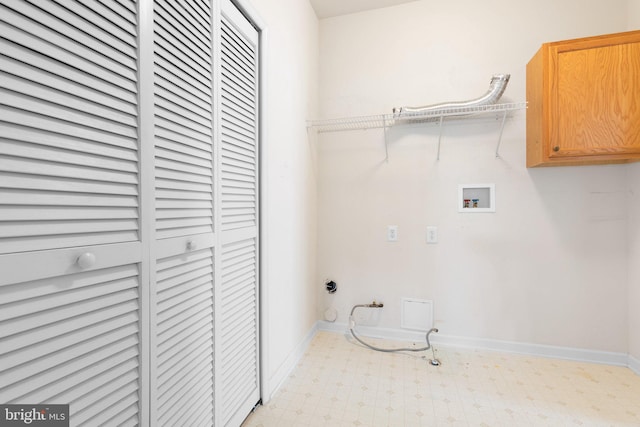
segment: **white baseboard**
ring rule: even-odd
[[[637,373],[640,372],[640,362],[634,358],[635,370],[632,366],[631,358],[628,354],[555,346],[477,338],[451,336],[440,333],[430,335],[430,340],[433,344],[457,347],[480,349],[525,354],[534,356],[545,357],[629,367]],[[357,331],[359,335],[375,338],[390,339],[401,341],[413,341],[424,342],[425,333],[398,329],[358,326]],[[320,320],[317,325],[318,329],[342,333],[349,333],[348,325],[344,323],[332,323]]]
[[[270,378],[268,383],[271,385],[276,384],[267,391],[267,395],[262,397],[263,404],[268,402],[278,390],[294,370],[296,366],[304,354],[318,330],[318,324],[317,321],[304,338],[294,349],[288,356],[285,361],[281,364]]]
[[[630,355],[628,357],[628,367],[638,375],[640,375],[640,360]]]
[[[536,356],[629,367],[634,372],[640,376],[640,361],[629,354],[564,347],[478,338],[458,337],[435,333],[430,336],[431,342],[436,345],[516,353]],[[282,385],[293,371],[318,331],[327,331],[350,335],[348,325],[344,323],[333,323],[325,321],[318,321],[279,367],[270,379],[270,384],[275,384],[266,396],[262,396],[263,403],[267,403]],[[425,333],[399,329],[358,326],[357,333],[363,336],[409,342],[424,342]]]

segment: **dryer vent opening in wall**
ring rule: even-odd
[[[430,330],[433,326],[433,301],[429,300],[424,300],[412,298],[402,298],[402,302],[401,327],[405,329],[424,331]]]

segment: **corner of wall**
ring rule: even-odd
[[[636,163],[628,165],[628,233],[627,231],[628,241],[628,329],[629,355],[631,361],[635,361],[635,371],[639,372],[640,366],[640,265],[632,260],[640,259],[640,163]]]
[[[316,323],[309,331],[301,342],[291,351],[287,357],[278,367],[269,378],[268,389],[262,389],[262,399],[263,403],[267,403],[275,394],[293,371],[309,346],[312,340],[318,331],[318,324]]]

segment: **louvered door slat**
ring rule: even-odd
[[[24,126],[17,123],[0,123],[0,135],[4,136],[0,140],[1,141],[21,141],[25,143],[34,144],[49,147],[54,147],[60,150],[64,149],[71,152],[81,152],[90,155],[99,155],[108,159],[112,158],[135,163],[137,154],[135,146],[130,144],[131,140],[123,139],[127,144],[112,145],[108,143],[115,141],[107,139],[104,144],[101,140],[89,139],[84,139],[79,135],[69,135],[62,133],[53,133],[51,128],[47,130]],[[15,114],[9,117],[20,118]]]
[[[46,40],[46,35],[43,35],[44,39],[30,34],[26,34],[18,28],[12,27],[8,25],[0,26],[0,37],[14,41],[22,48],[27,49],[54,58],[75,69],[88,75],[106,82],[112,82],[113,85],[129,91],[134,94],[136,90],[135,79],[135,73],[131,72],[126,76],[121,76],[110,73],[108,68],[105,68],[85,59],[72,54],[67,50],[52,43]]]
[[[52,121],[58,121],[77,126],[83,126],[89,128],[99,129],[122,137],[136,139],[135,121],[128,126],[119,124],[102,117],[95,116],[67,107],[64,103],[64,96],[60,97],[60,102],[55,104],[20,95],[11,91],[0,89],[0,97],[1,103],[23,111],[42,116]]]
[[[185,425],[204,426],[211,425],[211,414],[207,405],[207,401],[211,400],[211,396],[205,393],[201,393],[200,398],[193,403],[193,406],[197,409],[190,413],[185,414],[185,420],[184,418]],[[209,390],[212,386],[211,384],[207,384],[205,390]]]
[[[254,97],[234,81],[233,76],[228,76],[228,85],[223,89],[222,94],[223,102],[227,105],[233,105],[236,110],[246,118],[250,120],[253,114],[252,106],[255,101]]]
[[[227,152],[235,152],[242,153],[252,160],[255,155],[255,146],[252,140],[248,136],[235,132],[231,127],[227,127],[223,129],[226,142],[224,149]]]
[[[156,84],[155,89],[157,97],[165,102],[169,109],[173,109],[173,111],[186,117],[191,117],[199,123],[205,125],[210,121],[210,115],[208,109],[208,104],[200,98],[172,82],[168,81],[158,74],[156,77]]]
[[[231,160],[226,157],[223,157],[223,165],[225,166],[225,170],[230,178],[233,177],[234,180],[240,180],[248,182],[255,183],[256,181],[255,175],[256,169],[255,164],[247,163],[239,164],[231,159]]]
[[[221,47],[224,54],[222,57],[224,63],[231,65],[239,70],[246,71],[242,79],[243,85],[250,86],[255,86],[257,80],[253,78],[256,74],[256,55],[254,54],[255,48],[237,37],[237,29],[223,23],[221,35],[223,42]]]
[[[125,101],[135,105],[136,101],[136,96],[135,91],[131,91],[130,87],[122,88],[105,80],[101,79],[65,63],[55,61],[48,55],[22,47],[14,42],[0,38],[0,50],[5,55],[10,58],[30,64],[35,64],[35,68],[40,68],[51,74],[65,78],[72,82],[94,88],[113,97],[117,100]],[[14,31],[14,35],[20,34]]]
[[[11,58],[2,62],[3,77],[0,92],[0,113],[3,119],[0,138],[0,173],[7,174],[0,184],[0,207],[11,213],[0,216],[0,243],[4,243],[1,253],[21,252],[62,248],[72,245],[95,245],[138,240],[138,217],[130,213],[129,207],[138,207],[138,157],[137,153],[136,66],[135,48],[123,53],[120,44],[114,46],[92,34],[90,25],[76,14],[76,8],[88,9],[77,4],[72,10],[48,3],[41,8],[25,2],[7,2],[2,8],[0,31]],[[122,28],[131,25],[109,12],[110,29],[122,40],[124,34]],[[47,208],[41,209],[39,218],[32,206],[52,206],[51,216]],[[92,208],[89,216],[78,215],[83,207]],[[68,207],[73,207],[67,217],[59,213]],[[61,87],[54,83],[61,80],[65,82]],[[120,213],[119,206],[127,208]]]
[[[238,51],[234,48],[232,40],[233,35],[227,38],[227,35],[235,30],[223,25],[222,29],[223,33],[222,42],[222,52],[223,54],[221,63],[223,75],[230,79],[233,85],[243,91],[245,96],[249,99],[255,98],[255,91],[256,83],[252,77],[255,73],[255,65],[246,65],[245,59],[238,55]],[[255,58],[249,58],[250,61],[255,62]]]
[[[210,384],[211,376],[202,375],[202,372],[193,369],[194,366],[205,366],[211,363],[212,357],[211,352],[198,346],[194,346],[191,351],[181,355],[182,357],[182,363],[178,366],[173,365],[169,371],[172,375],[159,378],[164,386],[163,392],[159,394],[160,406],[169,406],[173,404],[183,405],[180,399],[192,399],[197,397],[199,393],[185,393],[184,387],[195,388],[195,381],[200,380]]]
[[[195,130],[194,127],[197,127],[197,123],[186,125],[184,121],[180,118],[177,122],[167,119],[161,108],[156,108],[156,126],[167,131],[167,134],[174,135],[182,140],[188,141],[189,140],[195,140],[201,142],[199,143],[207,144],[211,143],[210,138],[210,134],[204,133],[200,131],[202,128]]]
[[[203,165],[194,164],[200,159],[196,158],[188,162],[183,161],[185,157],[179,156],[172,156],[172,153],[168,152],[165,150],[160,149],[156,151],[156,167],[160,169],[171,169],[185,173],[188,175],[192,175],[204,177],[210,181],[212,176],[212,161],[207,162]]]
[[[182,67],[173,60],[169,52],[161,47],[156,47],[154,58],[155,63],[156,75],[158,80],[168,80],[173,81],[176,86],[183,88],[184,91],[198,99],[207,105],[211,102],[207,97],[207,92],[210,88],[189,74],[189,70]]]
[[[13,387],[13,395],[17,397],[29,393],[35,396],[43,389],[43,385],[53,387],[60,391],[73,389],[95,375],[107,372],[115,366],[128,360],[135,360],[138,354],[137,347],[139,343],[137,336],[131,334],[118,337],[116,334],[112,334],[113,339],[108,346],[99,351],[91,352],[90,345],[71,348],[59,353],[59,357],[73,358],[74,363],[61,364],[52,369],[49,360],[39,360],[29,364],[19,366],[10,371],[0,373],[4,385]],[[21,389],[14,388],[18,382]],[[58,389],[55,384],[62,384]],[[47,397],[53,395],[48,392]],[[44,398],[37,401],[46,401]],[[9,396],[8,391],[4,396]]]
[[[161,1],[156,4],[154,16],[155,26],[155,132],[157,140],[155,152],[156,163],[156,236],[159,240],[204,233],[213,233],[213,122],[213,96],[211,78],[212,51],[210,10],[204,14],[200,8],[209,4],[197,5],[191,2],[179,3]]]
[[[238,105],[244,113],[250,115],[252,111],[251,107],[255,100],[254,86],[247,84],[242,80],[240,74],[243,72],[234,68],[232,64],[224,62],[221,65],[222,74],[227,81],[226,86],[222,90],[223,100],[229,103]]]
[[[131,2],[127,0],[126,1],[118,0],[99,0],[102,5],[110,9],[135,26],[137,23],[136,10],[134,5],[131,5]]]
[[[117,0],[119,4],[126,8],[127,9],[135,15],[137,9],[136,8],[135,0]]]
[[[129,385],[120,389],[120,395],[124,395],[124,397],[116,396],[109,396],[109,398],[97,401],[75,416],[74,422],[83,423],[90,425],[104,425],[110,423],[112,419],[116,416],[123,410],[137,404],[139,399],[138,392],[134,385]]]
[[[95,402],[105,403],[105,399],[112,399],[112,401],[119,398],[119,396],[113,397],[115,391],[129,389],[129,393],[134,393],[137,389],[131,386],[136,382],[137,376],[138,364],[131,362],[115,366],[105,375],[95,378],[83,385],[90,390],[80,394],[82,387],[74,388],[74,394],[78,395],[76,398],[77,405],[84,407],[89,407]],[[71,395],[63,396],[66,398],[70,399]]]
[[[222,343],[221,363],[224,368],[221,373],[222,388],[225,392],[222,398],[223,417],[228,420],[232,418],[240,402],[244,402],[250,395],[250,391],[257,388],[257,321],[257,278],[256,245],[255,239],[251,239],[223,245],[221,265],[222,270],[221,299],[220,309],[223,322],[217,336]]]
[[[138,351],[138,285],[138,270],[134,264],[130,269],[119,268],[109,269],[94,277],[79,272],[77,284],[70,289],[51,286],[51,279],[0,287],[0,293],[7,296],[0,305],[0,330],[4,332],[0,342],[0,400],[8,403],[18,401],[71,403],[63,400],[65,383],[72,388],[108,371],[109,367],[98,368],[100,363],[112,363],[114,352],[126,351],[133,370],[137,369]],[[118,401],[130,393],[121,388],[105,392],[101,381],[94,384],[93,392],[100,390],[100,400],[111,399]],[[72,402],[74,422],[78,422],[75,413],[81,412],[84,406],[97,403],[87,401],[86,405],[79,401]],[[137,390],[137,372],[126,384],[132,390]],[[122,276],[129,274],[121,280],[101,282],[101,278]],[[109,297],[102,300],[102,295]],[[105,408],[110,406],[103,402]]]
[[[59,87],[54,89],[50,87],[25,79],[24,76],[17,76],[6,74],[2,80],[2,86],[11,90],[13,92],[3,91],[4,102],[19,108],[29,110],[28,105],[21,105],[14,101],[17,98],[28,96],[34,98],[36,103],[49,102],[50,99],[56,99],[58,104],[58,109],[62,105],[67,113],[63,119],[69,120],[71,115],[70,111],[80,111],[87,113],[80,116],[83,120],[80,124],[89,125],[93,116],[111,120],[115,124],[125,125],[115,132],[131,136],[128,128],[136,126],[137,122],[134,114],[126,114],[116,109],[98,104],[93,100],[86,100],[80,97],[61,91]],[[86,90],[82,95],[89,96],[93,95]],[[14,103],[10,102],[13,97]],[[58,81],[57,77],[53,80]]]
[[[183,145],[172,141],[160,138],[156,138],[156,150],[160,153],[164,150],[169,151],[174,155],[173,159],[178,161],[189,162],[203,166],[208,166],[211,162],[212,155],[210,146],[205,146],[201,149]]]
[[[255,193],[257,189],[257,157],[255,144],[256,136],[255,101],[256,97],[254,80],[255,66],[251,61],[255,61],[255,56],[247,55],[244,43],[236,41],[238,37],[237,30],[223,22],[222,53],[223,61],[221,90],[229,95],[222,95],[222,134],[223,142],[221,154],[222,190],[222,223],[223,231],[255,226],[257,222],[257,209],[252,205],[256,202]],[[243,207],[235,205],[231,210],[224,205],[229,196],[235,196],[235,201],[245,202]],[[250,192],[238,191],[239,186],[246,188]],[[243,161],[237,161],[240,154]]]
[[[132,183],[137,183],[136,176],[138,172],[138,166],[136,161],[126,161],[120,158],[110,158],[104,155],[98,155],[81,151],[88,148],[83,146],[73,147],[77,150],[62,150],[57,147],[42,145],[37,146],[37,150],[32,146],[23,143],[25,141],[16,141],[0,138],[3,149],[3,156],[12,156],[6,160],[14,158],[19,158],[39,160],[43,158],[47,160],[40,160],[42,161],[59,163],[61,167],[70,167],[68,165],[91,167],[102,170],[103,169],[108,173],[114,173],[114,171],[121,173],[124,177],[120,181]],[[39,172],[39,174],[56,175],[56,173],[50,173],[48,169]],[[87,179],[95,179],[91,173]],[[105,180],[112,180],[111,176]]]
[[[210,349],[204,349],[199,348],[203,336],[209,333],[212,312],[210,304],[201,303],[193,304],[187,309],[179,312],[163,325],[161,337],[161,344],[158,348],[160,353],[158,376],[160,382],[164,382],[164,378],[176,377],[175,366],[188,366],[185,362],[185,358],[199,351],[204,351],[210,354]],[[166,389],[171,389],[170,384],[166,384]],[[186,341],[185,337],[190,337]]]
[[[182,423],[184,419],[195,411],[202,411],[210,415],[211,412],[209,399],[206,398],[208,391],[212,387],[212,383],[211,379],[201,378],[192,386],[185,386],[184,389],[190,388],[193,393],[194,393],[195,399],[190,399],[184,396],[177,402],[178,410],[166,412],[161,419],[164,425],[178,425]],[[208,420],[204,425],[209,425],[212,423]],[[188,408],[193,408],[193,410],[187,409]]]
[[[118,34],[124,39],[129,39],[131,44],[135,46],[136,42],[137,29],[135,24],[136,20],[118,15],[108,8],[104,6],[99,2],[91,0],[78,0],[73,3],[64,2],[65,7],[69,8],[75,13],[84,18],[89,22],[104,29],[112,34]]]
[[[190,34],[198,39],[201,49],[206,51],[210,43],[211,34],[210,17],[204,18],[193,9],[190,4],[185,4],[184,7],[175,7],[174,2],[163,0],[159,0],[155,3],[164,10],[163,16],[171,17],[171,22],[177,23],[179,25],[183,27],[183,33]],[[184,22],[191,22],[193,25],[188,28],[181,23]]]
[[[19,124],[28,123],[32,130],[36,132],[43,130],[66,136],[76,140],[86,140],[132,150],[136,150],[137,144],[136,140],[122,135],[102,132],[94,128],[86,127],[61,120],[52,117],[42,116],[12,107],[2,105],[2,100],[0,100],[0,111],[4,120],[14,124],[16,131],[20,130]]]
[[[222,31],[222,36],[223,42],[222,46],[223,56],[223,64],[234,70],[234,75],[238,76],[238,80],[242,82],[243,87],[251,88],[248,93],[254,93],[255,85],[253,78],[255,74],[255,57],[247,52],[247,46],[238,44],[237,41],[230,32],[233,31],[223,26]]]
[[[136,359],[137,354],[129,349],[119,353],[114,353],[109,359],[93,366],[91,370],[79,368],[72,371],[61,380],[47,388],[41,388],[36,392],[31,394],[29,397],[35,401],[47,401],[56,395],[60,401],[76,401],[79,399],[86,399],[87,394],[93,390],[100,389],[102,385],[108,383],[110,379],[121,377],[123,375],[127,376],[126,384],[135,382],[137,374],[138,363]]]
[[[243,120],[247,123],[251,124],[252,121],[255,120],[253,108],[255,104],[255,98],[248,95],[248,90],[253,90],[250,88],[242,88],[235,82],[236,76],[232,75],[233,71],[223,73],[228,83],[222,89],[222,107],[236,111],[236,120]],[[235,117],[229,117],[229,119],[233,119]]]
[[[249,28],[240,30],[239,26],[234,28],[231,32],[228,25],[223,25],[222,30],[222,36],[227,42],[227,47],[232,47],[236,49],[238,53],[234,56],[248,57],[247,66],[255,70],[256,62],[255,63],[256,53],[256,46],[255,44],[256,40],[251,40],[251,37],[247,38],[239,38],[236,31],[247,33],[252,30],[248,29]],[[253,78],[256,74],[254,73],[250,83],[256,83],[257,79]],[[233,22],[233,24],[237,24],[237,22]]]
[[[250,151],[246,151],[238,147],[232,147],[226,146],[224,152],[224,157],[225,161],[231,164],[241,165],[243,167],[250,168],[251,170],[255,170],[255,165]]]
[[[21,172],[25,174],[36,175],[45,175],[51,177],[73,178],[79,176],[85,176],[98,181],[114,182],[126,184],[138,184],[137,172],[132,173],[126,170],[129,166],[125,164],[120,170],[114,171],[108,169],[109,165],[109,160],[105,161],[104,168],[97,167],[90,165],[92,159],[86,158],[89,165],[73,164],[65,163],[75,157],[75,153],[64,157],[64,153],[56,158],[41,160],[37,157],[40,154],[45,156],[52,150],[44,149],[38,149],[39,153],[34,153],[32,157],[28,157],[5,155],[0,155],[0,167],[4,172],[13,173]],[[11,143],[6,143],[2,142],[0,147],[8,152],[11,152]]]
[[[226,118],[223,124],[223,130],[225,134],[233,138],[237,138],[245,143],[250,145],[255,139],[255,130],[246,123],[242,121],[242,118],[236,109],[231,108],[229,109],[236,115],[233,117]]]
[[[3,176],[4,180],[0,183],[0,187],[10,188],[16,190],[42,190],[63,192],[70,192],[90,194],[108,194],[130,196],[137,196],[138,189],[136,185],[114,185],[101,182],[76,180],[59,177],[55,180],[51,180],[49,176],[27,176],[16,173],[6,172]],[[137,211],[133,214],[129,212],[116,210],[105,211],[101,214],[97,211],[86,208],[86,216],[69,207],[69,213],[65,214],[65,208],[50,209],[46,217],[50,219],[77,219],[85,217],[88,219],[103,218],[137,218]],[[13,220],[26,220],[43,218],[33,207],[25,206],[19,211],[16,206],[4,206],[0,212],[0,219],[9,220],[11,214],[14,213]]]
[[[123,220],[101,221],[97,220],[80,224],[69,224],[62,222],[58,223],[56,229],[52,229],[50,222],[43,221],[39,223],[35,222],[31,222],[13,221],[9,224],[0,224],[0,238],[34,237],[39,236],[66,234],[93,233],[103,233],[121,230],[137,230],[137,219]]]
[[[156,93],[157,106],[164,110],[162,116],[175,122],[179,122],[193,126],[193,129],[202,133],[206,133],[210,132],[210,117],[205,109],[201,109],[191,103],[189,99],[182,98],[175,93],[165,90],[159,87]],[[184,120],[187,118],[191,120]]]
[[[109,195],[85,193],[79,194],[61,192],[35,191],[30,191],[28,200],[24,196],[25,192],[18,189],[6,189],[0,188],[0,205],[4,209],[6,205],[12,208],[18,208],[21,206],[56,206],[56,208],[73,207],[103,207],[107,208],[107,212],[111,212],[114,208],[123,207],[133,207],[137,206],[137,197],[118,196],[118,191],[109,192]],[[47,217],[47,212],[41,211],[40,218]]]
[[[184,192],[191,193],[191,195],[195,196],[199,199],[206,200],[211,200],[211,183],[199,183],[191,181],[182,181],[165,179],[159,178],[157,181],[159,191],[165,191],[169,194],[174,193],[178,198]],[[174,190],[180,190],[177,192]]]
[[[109,65],[113,67],[113,71],[125,77],[132,78],[132,73],[136,68],[135,56],[128,56],[115,49],[104,49],[105,45],[100,40],[73,26],[65,25],[65,33],[59,33],[60,21],[52,15],[21,2],[14,2],[7,5],[12,9],[0,8],[6,20],[16,27],[24,29],[28,28],[29,33],[64,49],[88,58],[104,52]]]
[[[157,288],[156,292],[157,308],[155,333],[157,342],[157,425],[174,425],[183,423],[186,417],[196,411],[208,412],[210,421],[213,414],[213,374],[212,370],[213,362],[213,253],[210,248],[158,259],[156,271]],[[204,407],[193,406],[199,401]]]
[[[222,62],[222,74],[227,81],[227,87],[223,88],[223,92],[230,94],[231,96],[226,97],[226,100],[243,107],[250,107],[255,97],[255,86],[246,83],[242,78],[247,78],[250,74],[247,70],[236,66],[237,64],[226,62]],[[249,109],[245,111],[251,111]]]
[[[116,47],[118,52],[121,52],[133,58],[137,56],[136,48],[137,44],[134,37],[125,34],[110,22],[97,15],[96,14],[90,22],[96,25],[87,28],[87,22],[81,15],[77,13],[82,6],[70,3],[64,3],[60,4],[50,1],[45,2],[37,0],[27,0],[31,3],[47,14],[67,23],[72,28],[85,33],[98,40],[102,41],[110,46]],[[30,7],[28,15],[34,16],[33,8]],[[102,53],[108,56],[112,55],[106,51]],[[108,31],[99,26],[100,22]],[[8,5],[14,7],[13,2]]]
[[[156,13],[156,22],[158,26],[163,28],[163,37],[179,49],[184,50],[188,50],[199,57],[204,62],[198,66],[205,76],[210,75],[211,65],[210,38],[204,33],[200,32],[197,25],[183,25],[184,20],[179,15],[176,17],[170,12],[176,12],[176,8],[168,7],[166,2],[158,2],[156,5],[160,13]],[[165,32],[168,28],[172,32],[168,34]]]
[[[231,144],[237,142],[239,146],[245,147],[251,151],[255,150],[254,146],[256,137],[255,123],[255,119],[251,119],[242,116],[242,112],[233,106],[224,106],[222,111],[230,111],[233,116],[225,119],[223,123],[223,133],[229,140]]]

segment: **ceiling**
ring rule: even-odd
[[[387,7],[410,2],[417,0],[310,0],[311,5],[315,11],[318,18],[321,19],[370,10]]]

